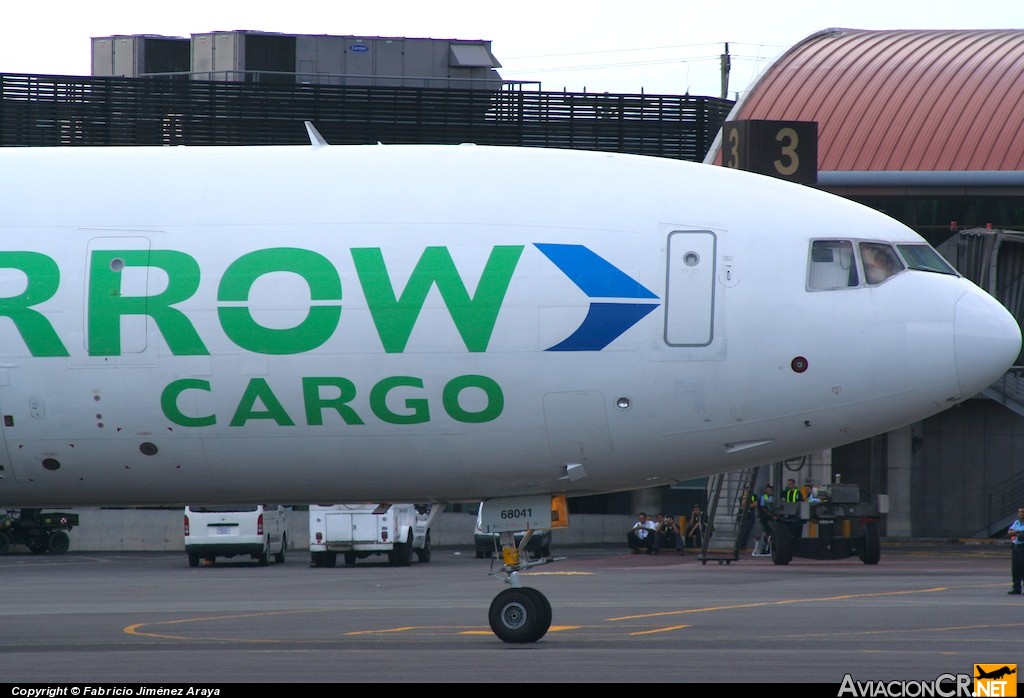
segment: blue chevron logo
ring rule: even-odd
[[[579,327],[566,339],[551,347],[546,351],[600,351],[660,305],[658,297],[634,279],[588,248],[582,245],[533,243],[539,250],[591,299],[600,298],[605,300],[591,302],[587,316]],[[635,302],[641,299],[648,302]]]

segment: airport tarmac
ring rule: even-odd
[[[500,578],[487,576],[492,563],[475,558],[471,547],[433,550],[433,560],[398,569],[366,560],[353,567],[310,568],[307,551],[291,551],[285,564],[260,567],[248,561],[219,560],[213,567],[189,568],[184,553],[70,553],[62,556],[11,554],[0,557],[0,585],[7,600],[0,608],[0,680],[10,684],[169,683],[207,686],[241,682],[748,682],[840,684],[848,673],[856,681],[932,680],[943,674],[970,674],[975,663],[1024,664],[1024,596],[1009,596],[1009,550],[1005,544],[884,545],[881,564],[868,567],[855,558],[833,561],[795,559],[786,567],[746,555],[730,565],[702,564],[692,555],[632,555],[623,548],[577,548],[552,551],[568,558],[521,575],[525,584],[543,591],[553,606],[553,625],[543,640],[531,645],[505,645],[490,632],[487,617],[490,600],[505,587]]]

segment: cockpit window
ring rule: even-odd
[[[932,247],[926,243],[906,243],[892,244],[885,242],[862,240],[825,239],[811,241],[807,288],[814,291],[843,289],[878,285],[893,276],[907,270],[932,272],[959,276],[958,272]]]
[[[881,243],[861,242],[859,246],[862,260],[864,265],[864,273],[866,284],[875,285],[904,270],[904,265],[895,251],[890,245]]]
[[[812,242],[810,266],[808,274],[808,289],[813,290],[827,290],[854,287],[858,285],[859,281],[856,263],[854,257],[852,242],[847,240],[817,240]]]
[[[930,245],[924,244],[901,244],[896,247],[910,269],[957,275],[956,271]]]

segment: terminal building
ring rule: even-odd
[[[261,32],[213,32],[184,38],[141,35],[94,38],[92,45],[93,77],[0,75],[0,145],[297,144],[309,142],[301,121],[311,119],[330,143],[461,143],[594,149],[721,163],[720,127],[725,120],[792,120],[818,123],[817,187],[863,202],[908,224],[937,246],[955,266],[995,295],[1021,320],[1024,316],[1024,257],[1024,176],[1024,30],[870,31],[835,29],[816,33],[785,52],[738,103],[707,96],[546,92],[534,84],[503,79],[489,41],[286,35]],[[888,493],[893,504],[883,532],[890,536],[987,536],[1003,529],[1024,498],[1024,389],[1015,370],[980,398],[902,430],[773,467],[820,482],[838,477],[874,493]],[[683,513],[704,494],[701,483],[579,502],[587,513],[626,513],[637,508]]]
[[[239,31],[197,34],[184,38],[145,35],[98,37],[92,43],[93,77],[0,74],[0,146],[111,145],[289,145],[309,143],[303,120],[310,120],[331,144],[476,144],[604,150],[692,160],[702,159],[733,103],[724,99],[683,95],[584,93],[543,91],[538,83],[503,79],[489,41],[340,36],[306,36]]]
[[[934,244],[956,268],[998,298],[1020,322],[1024,319],[1024,246],[1024,190],[1024,30],[874,31],[831,29],[813,34],[783,53],[735,106],[728,119],[817,122],[817,187],[874,207],[908,225]],[[902,430],[832,451],[832,472],[891,496],[887,535],[986,536],[1004,531],[1024,498],[1024,408],[1017,368],[984,396]],[[705,157],[705,162],[722,163],[720,138]]]
[[[251,31],[218,31],[193,35],[189,38],[146,35],[109,36],[92,38],[92,75],[96,77],[183,77],[194,80],[257,83],[465,88],[470,89],[494,89],[500,87],[502,80],[496,69],[501,65],[491,52],[491,42],[448,39],[314,35],[297,35]]]

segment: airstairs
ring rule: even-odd
[[[739,559],[740,552],[744,549],[751,527],[743,527],[746,520],[752,522],[755,514],[751,496],[753,492],[760,466],[719,474],[708,480],[708,525],[703,537],[701,551],[696,558],[705,564],[710,561],[727,564]]]

